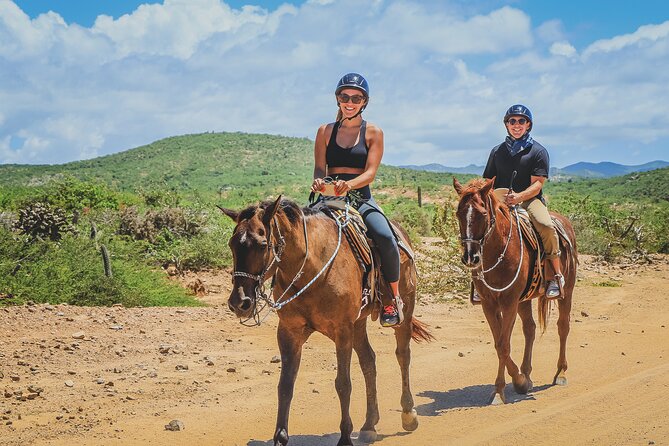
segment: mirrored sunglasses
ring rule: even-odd
[[[521,118],[523,117],[517,119],[515,118],[509,118],[507,121],[508,124],[513,125],[519,124],[522,125],[526,124],[529,121],[525,118]]]
[[[363,95],[356,95],[350,96],[346,94],[342,93],[340,93],[337,97],[340,103],[346,103],[351,102],[354,104],[359,104],[363,102],[365,98]]]

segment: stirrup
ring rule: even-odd
[[[561,299],[564,297],[564,293],[563,288],[564,288],[565,280],[562,274],[556,274],[552,280],[549,280],[546,289],[546,298],[550,300],[555,299]]]
[[[392,304],[383,306],[382,311],[380,317],[380,322],[383,327],[392,327],[400,325],[404,321],[403,307],[403,303],[400,296],[395,296]]]

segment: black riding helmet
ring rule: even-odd
[[[353,119],[363,112],[369,102],[369,86],[367,80],[362,75],[352,72],[344,75],[339,81],[334,94],[337,95],[344,89],[350,88],[358,90],[362,92],[365,98],[365,102],[358,113],[354,116],[347,119]],[[337,105],[339,108],[339,101],[337,101]]]
[[[509,118],[513,116],[519,116],[524,117],[530,122],[530,126],[528,132],[532,131],[533,119],[532,114],[529,108],[521,104],[515,104],[510,107],[506,112],[503,121],[505,125]]]

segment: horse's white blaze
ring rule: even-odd
[[[240,238],[240,243],[243,244],[246,240],[247,236],[247,232],[245,231],[243,232],[242,233],[242,234]]]
[[[473,206],[469,204],[466,216],[466,233],[467,239],[472,239],[472,226],[473,226],[472,222]]]

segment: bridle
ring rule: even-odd
[[[266,249],[265,258],[270,257],[272,258],[258,275],[251,274],[247,272],[235,270],[232,274],[233,281],[235,277],[241,277],[248,278],[256,282],[253,304],[253,314],[247,318],[239,321],[241,324],[247,326],[255,326],[261,324],[260,315],[261,311],[269,304],[270,300],[267,295],[265,289],[264,284],[268,277],[273,277],[276,271],[268,275],[272,267],[276,264],[278,270],[278,265],[281,261],[281,257],[285,249],[285,239],[281,233],[275,216],[269,223],[267,250]],[[276,243],[272,241],[273,228],[272,224],[273,222],[277,232]],[[257,303],[260,299],[264,303],[259,309]]]
[[[503,251],[498,257],[497,261],[494,265],[487,269],[483,267],[484,253],[484,247],[489,235],[495,227],[496,223],[495,209],[492,202],[491,192],[488,192],[487,201],[491,217],[489,221],[487,229],[483,236],[477,239],[471,238],[461,237],[460,241],[463,246],[468,243],[473,243],[479,245],[480,257],[481,260],[479,265],[473,268],[472,273],[476,279],[480,280],[489,290],[496,292],[502,292],[510,288],[516,281],[519,275],[522,265],[524,252],[524,246],[517,206],[510,207],[510,211],[515,215],[516,224],[518,231],[520,250],[520,257],[515,275],[511,282],[504,287],[500,288],[493,287],[486,282],[485,278],[485,274],[496,268],[503,260],[505,256],[512,237],[513,227],[512,221],[510,221],[509,231]],[[480,270],[475,274],[473,273],[477,270]]]
[[[237,270],[233,271],[232,277],[243,277],[251,279],[256,282],[252,316],[240,321],[243,326],[259,326],[272,312],[276,312],[298,297],[312,285],[332,263],[338,252],[341,245],[343,228],[348,224],[350,220],[348,203],[347,202],[345,214],[334,219],[338,227],[338,240],[336,248],[330,258],[316,275],[305,285],[290,297],[284,299],[287,293],[304,273],[304,268],[309,255],[309,241],[305,214],[300,210],[305,242],[305,254],[300,268],[282,294],[274,301],[272,297],[276,276],[286,244],[285,239],[281,233],[276,215],[269,223],[268,240],[268,245],[265,257],[272,256],[271,260],[260,274],[256,275]],[[272,231],[272,221],[278,236],[276,245],[271,241]],[[264,283],[271,277],[269,296],[266,292]],[[261,318],[260,313],[268,306],[270,310]],[[257,304],[259,300],[264,304],[259,308]],[[269,274],[275,263],[277,267]]]

